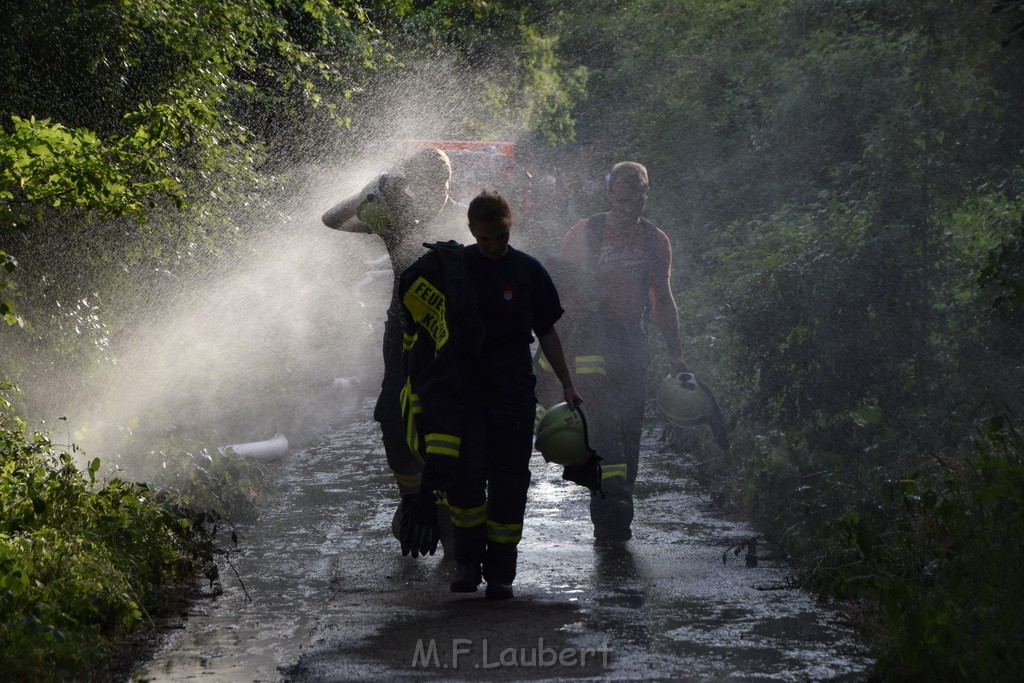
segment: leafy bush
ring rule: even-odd
[[[1020,414],[1021,344],[1018,304],[1010,295],[1020,283],[1014,256],[1021,215],[1020,170],[1007,170],[930,217],[927,236],[913,223],[892,222],[879,214],[876,201],[823,192],[818,204],[783,208],[756,220],[737,222],[713,237],[717,244],[704,258],[715,279],[686,300],[710,343],[705,344],[720,398],[734,421],[733,452],[718,473],[729,502],[746,504],[760,530],[779,548],[796,559],[804,582],[826,595],[865,600],[877,618],[865,632],[877,647],[879,675],[894,680],[1011,680],[1024,658],[1016,637],[1024,623],[1015,611],[1024,591],[1018,558],[1024,537],[1024,472],[1020,437],[1000,417],[971,440],[973,425],[981,411]]]
[[[215,578],[214,545],[216,517],[203,513],[196,513],[145,485],[117,480],[97,482],[100,459],[93,459],[85,470],[78,471],[70,454],[56,451],[46,436],[28,432],[24,423],[3,409],[8,408],[5,399],[0,407],[0,645],[0,668],[14,680],[64,680],[99,662],[112,639],[140,628],[171,583],[192,579],[200,570]]]
[[[226,520],[235,521],[255,519],[271,485],[271,470],[262,462],[239,456],[229,449],[211,448],[207,446],[211,439],[185,434],[181,429],[167,428],[159,438],[153,435],[132,441],[125,447],[145,450],[144,463],[135,462],[132,468],[134,476],[171,495],[183,504],[195,510],[207,510]]]
[[[1024,598],[1024,439],[1003,417],[995,417],[976,436],[973,452],[959,461],[936,456],[930,467],[884,482],[888,503],[851,512],[835,522],[833,530],[852,563],[836,575],[834,588],[843,596],[870,596],[877,599],[880,620],[889,636],[881,650],[880,669],[903,680],[1017,680],[1024,651],[1019,635],[1024,629],[1024,615],[1019,608]]]

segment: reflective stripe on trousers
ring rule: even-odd
[[[483,525],[487,519],[487,507],[486,503],[482,505],[471,508],[462,508],[456,506],[448,502],[452,524],[456,527],[466,529]]]
[[[518,544],[522,537],[523,523],[502,524],[489,519],[487,521],[487,538],[488,542],[504,543],[509,544]]]
[[[608,479],[617,477],[625,481],[628,479],[628,465],[625,463],[621,463],[617,464],[601,464],[602,479]]]

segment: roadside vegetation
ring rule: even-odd
[[[55,447],[44,435],[29,431],[24,422],[11,414],[8,401],[0,399],[0,607],[0,664],[8,680],[64,680],[80,676],[104,662],[117,638],[142,627],[160,612],[168,591],[202,574],[213,580],[218,577],[215,557],[216,516],[184,506],[176,498],[139,483],[98,479],[99,458],[78,469],[72,455]]]
[[[883,680],[1013,680],[1021,665],[1024,468],[1020,427],[1024,364],[1024,4],[1016,0],[798,0],[608,0],[461,2],[231,0],[227,1],[105,0],[84,5],[44,0],[22,5],[1,28],[0,207],[0,376],[26,389],[2,417],[0,597],[4,662],[31,646],[31,665],[78,674],[103,657],[97,642],[147,623],[164,586],[216,568],[211,510],[244,516],[267,483],[265,471],[211,448],[210,431],[160,423],[158,412],[126,428],[145,464],[129,484],[107,453],[67,454],[25,426],[64,398],[45,377],[82,382],[83,368],[117,369],[122,337],[179,282],[231,263],[273,216],[293,166],[347,154],[375,137],[373,105],[406,73],[432,84],[455,77],[480,92],[449,113],[444,135],[515,140],[536,178],[550,172],[562,194],[544,199],[531,232],[558,237],[583,214],[601,209],[600,180],[612,161],[644,161],[653,177],[648,212],[671,236],[688,360],[713,389],[730,423],[732,449],[723,454],[698,429],[681,434],[682,446],[696,450],[717,501],[752,516],[761,533],[794,562],[794,583],[857,604]],[[260,392],[239,392],[246,412],[259,410]]]
[[[1021,445],[1017,424],[1022,409],[1021,238],[1024,233],[1024,90],[1024,42],[1001,44],[1022,18],[971,3],[766,3],[718,3],[721,14],[679,17],[691,46],[671,59],[694,67],[693,88],[652,87],[668,99],[642,105],[662,120],[688,121],[694,131],[669,148],[653,174],[652,200],[663,223],[680,226],[679,215],[697,219],[674,233],[680,300],[691,364],[714,387],[732,424],[732,450],[724,454],[697,435],[706,479],[722,503],[751,514],[760,532],[795,563],[795,583],[856,604],[884,680],[1014,680],[1021,665],[1019,598],[1024,587],[1018,555],[1024,536]],[[643,131],[638,143],[666,135],[668,127]]]

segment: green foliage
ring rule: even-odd
[[[10,283],[6,281],[6,277],[15,271],[17,264],[16,260],[11,256],[0,250],[0,288],[0,293],[11,287]],[[16,313],[15,305],[9,300],[5,299],[0,299],[0,317],[9,325],[23,325],[24,321]]]
[[[0,132],[0,208],[6,213],[0,217],[12,229],[27,218],[18,208],[23,205],[46,204],[57,208],[66,203],[96,210],[105,218],[143,212],[144,204],[158,194],[181,199],[181,188],[174,178],[160,173],[153,155],[154,142],[147,130],[139,129],[130,137],[104,141],[87,129],[68,130],[59,124],[12,116],[12,133]],[[150,178],[140,182],[130,181],[135,177]]]
[[[576,101],[584,92],[587,72],[585,67],[567,68],[557,54],[558,36],[542,34],[538,29],[524,24],[521,28],[523,46],[517,72],[505,74],[497,78],[482,77],[484,96],[493,114],[493,120],[470,122],[471,133],[478,137],[501,136],[514,136],[522,130],[536,132],[550,144],[565,143],[575,138],[575,121],[572,114]]]
[[[1007,634],[1022,628],[1017,616],[999,596],[1020,595],[1019,569],[1005,567],[1020,541],[1020,450],[1008,460],[990,457],[992,446],[980,445],[976,456],[954,470],[928,467],[928,453],[957,451],[971,414],[984,402],[1019,408],[1021,338],[1007,322],[991,315],[973,280],[976,266],[1005,230],[1005,223],[986,219],[1006,204],[987,196],[968,204],[947,227],[947,242],[930,244],[928,270],[911,243],[891,234],[873,235],[863,214],[837,205],[806,213],[785,212],[753,225],[735,226],[722,237],[727,244],[748,229],[743,248],[721,247],[708,262],[721,278],[715,304],[726,302],[727,316],[714,350],[733,374],[728,411],[739,421],[732,441],[742,454],[727,469],[734,500],[744,499],[761,528],[804,567],[810,583],[827,595],[877,595],[887,637],[880,639],[880,671],[888,678],[918,680],[1010,680],[1024,653]]]
[[[1018,312],[1024,307],[1024,168],[1017,167],[1004,183],[984,197],[984,202],[975,213],[1004,228],[1003,234],[997,243],[989,245],[989,250],[984,263],[978,272],[977,281],[978,285],[996,293],[992,301],[992,308]]]
[[[1013,505],[1019,462],[992,461],[984,442],[954,480],[930,467],[930,453],[959,453],[977,408],[985,403],[1015,412],[1019,409],[1021,339],[1011,319],[991,314],[990,301],[977,286],[978,269],[994,246],[1004,243],[1019,218],[1019,199],[1006,184],[981,188],[950,213],[933,214],[929,240],[910,226],[880,224],[873,200],[857,202],[825,192],[820,204],[782,210],[758,220],[733,224],[717,235],[703,262],[715,275],[713,288],[688,300],[706,320],[722,314],[711,356],[729,372],[728,410],[738,422],[733,446],[745,454],[729,464],[726,474],[734,496],[745,500],[759,524],[778,545],[801,561],[810,582],[826,594],[856,595],[846,588],[867,586],[879,597],[886,637],[879,640],[881,673],[897,679],[1006,679],[1024,653],[1003,638],[1002,628],[1021,628],[1009,615],[998,616],[999,629],[984,626],[995,596],[1021,587],[982,568],[1003,545],[976,526],[998,514],[987,509],[982,516],[967,504],[991,493],[987,488],[958,489],[974,470],[994,473],[1002,505]],[[942,569],[965,582],[932,590],[931,575]],[[953,492],[964,511],[962,528],[949,527]],[[1000,526],[1012,547],[1019,532]]]
[[[169,429],[159,436],[139,436],[124,444],[124,450],[131,455],[133,475],[193,509],[206,510],[231,522],[256,519],[272,484],[270,469],[259,461],[239,456],[229,449],[210,448],[197,438],[188,436],[176,429]]]
[[[919,366],[936,361],[925,355],[927,330],[920,323],[928,317],[929,294],[914,277],[924,267],[901,234],[876,235],[869,230],[869,216],[859,210],[832,202],[800,212],[781,212],[762,221],[736,226],[721,236],[726,246],[709,253],[709,265],[717,272],[721,288],[715,298],[731,302],[726,326],[734,346],[724,347],[731,367],[748,381],[750,417],[775,427],[800,434],[810,448],[842,453],[846,457],[863,459],[865,450],[892,435],[892,424],[903,423],[905,412],[917,412],[918,401],[935,400]],[[907,435],[927,439],[928,424]],[[888,292],[903,291],[907,296],[894,299]],[[889,446],[908,447],[907,441]]]
[[[24,119],[12,115],[12,132],[0,130],[0,233],[28,230],[31,224],[42,220],[42,207],[78,207],[93,211],[102,219],[128,215],[143,217],[146,204],[152,205],[157,197],[168,197],[180,204],[182,200],[182,187],[169,172],[158,167],[157,158],[162,157],[139,135],[114,139],[102,140],[89,129],[69,130],[48,120]],[[9,280],[15,273],[17,263],[11,255],[0,252],[0,291],[13,287]],[[7,324],[24,324],[11,301],[3,300],[1,312]]]
[[[55,244],[87,261],[87,274],[62,280],[78,288],[71,298],[119,284],[145,260],[161,268],[200,255],[239,228],[228,217],[231,203],[249,200],[266,182],[257,168],[275,148],[264,127],[335,126],[346,119],[333,100],[334,89],[374,66],[376,32],[358,3],[320,0],[298,3],[282,0],[238,0],[184,4],[167,0],[106,0],[69,6],[61,2],[22,3],[0,30],[0,42],[8,68],[0,78],[6,96],[0,138],[0,248],[19,259],[21,311],[40,308],[40,314],[52,313],[53,297],[45,304],[37,283],[50,278]],[[176,240],[187,245],[192,254],[165,248]],[[173,214],[187,204],[194,213]]]
[[[96,480],[101,461],[95,457],[82,472],[76,468],[71,454],[57,452],[45,436],[27,431],[24,424],[9,413],[9,403],[5,398],[0,409],[0,643],[0,662],[7,677],[23,680],[62,680],[79,675],[102,659],[110,640],[138,629],[161,600],[167,585],[192,579],[198,570],[213,568],[215,517],[195,513],[143,484],[132,484],[116,479],[101,483]]]
[[[673,233],[677,284],[690,363],[710,378],[733,426],[731,454],[708,454],[719,500],[745,507],[772,542],[796,559],[808,583],[829,596],[871,596],[879,604],[879,675],[896,680],[1011,680],[1024,655],[1011,635],[1022,627],[1011,606],[1020,600],[1019,568],[1004,559],[1020,544],[1020,449],[994,454],[995,431],[969,449],[966,443],[980,411],[1020,414],[1024,340],[1020,335],[1021,150],[1022,64],[997,46],[1003,29],[984,6],[934,2],[714,2],[671,16],[660,2],[635,2],[617,16],[623,33],[650,35],[647,42],[599,44],[599,52],[625,56],[591,69],[591,92],[612,119],[633,123],[607,141],[628,155],[653,160],[651,209]],[[581,140],[595,130],[580,123]]]
[[[929,466],[884,483],[886,504],[850,513],[838,521],[833,530],[855,560],[837,587],[844,596],[873,596],[877,601],[881,621],[889,635],[880,662],[881,669],[902,680],[1016,680],[1024,649],[1016,635],[1024,626],[1024,619],[1018,607],[1024,596],[1024,463],[1024,442],[1016,430],[1002,417],[991,419],[975,439],[973,452],[958,462],[949,458],[935,458]]]
[[[1012,305],[1018,308],[1024,303],[1024,221],[1015,234],[990,252],[988,263],[979,272],[979,284],[983,286],[993,286],[1002,291],[993,299],[993,307],[997,307]]]
[[[367,13],[373,21],[391,40],[405,48],[412,48],[417,52],[437,48],[436,41],[440,41],[467,56],[477,56],[494,48],[514,35],[518,26],[524,22],[532,24],[542,21],[549,3],[524,0],[429,0],[413,2],[409,0],[380,0],[367,3]]]
[[[347,99],[361,78],[388,57],[378,34],[358,2],[267,0],[179,3],[162,0],[108,0],[71,4],[44,0],[13,7],[0,27],[0,53],[8,67],[0,76],[4,96],[0,116],[0,311],[8,329],[0,331],[0,377],[19,378],[33,390],[22,397],[24,414],[48,414],[51,393],[37,389],[54,375],[66,386],[89,369],[117,361],[109,340],[122,335],[144,308],[161,305],[161,288],[210,271],[216,258],[230,258],[240,243],[275,220],[267,218],[268,190],[279,190],[286,150],[319,147],[348,120]]]
[[[104,321],[130,314],[111,310],[110,292],[139,286],[136,274],[166,268],[186,273],[250,228],[231,214],[238,204],[257,206],[273,175],[289,164],[331,153],[328,131],[360,113],[358,96],[382,66],[441,55],[480,80],[483,106],[465,113],[471,133],[487,139],[533,133],[546,144],[562,143],[556,163],[568,180],[595,180],[613,161],[635,157],[653,174],[649,212],[673,237],[675,278],[690,362],[711,382],[733,426],[731,454],[714,458],[722,500],[746,505],[767,535],[805,567],[810,581],[826,594],[869,595],[879,603],[881,675],[893,678],[1002,678],[1020,666],[1024,653],[985,621],[1012,635],[1022,626],[1003,606],[1020,603],[1020,451],[1014,431],[999,426],[967,444],[980,405],[1018,415],[1022,407],[1022,174],[1024,73],[1017,40],[1020,2],[772,0],[575,0],[567,5],[544,2],[201,0],[197,3],[113,0],[73,4],[45,0],[20,6],[0,32],[5,102],[0,150],[0,217],[30,231],[0,232],[0,314],[10,326],[28,317],[30,332],[68,359],[88,345],[102,350],[112,334]],[[156,478],[198,504],[242,515],[261,472],[174,435],[147,448]],[[19,519],[53,513],[45,496],[18,503]],[[9,580],[15,590],[30,591],[22,572]]]
[[[471,108],[460,123],[466,136],[482,139],[523,139],[524,132],[552,145],[570,142],[574,137],[574,108],[585,92],[586,68],[572,63],[559,44],[558,28],[565,20],[559,3],[512,0],[461,2],[437,0],[430,2],[369,2],[367,14],[395,46],[403,61],[433,60],[439,57],[465,68],[483,92],[482,107]]]

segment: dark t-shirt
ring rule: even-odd
[[[483,353],[484,373],[483,379],[490,387],[489,394],[500,393],[516,399],[533,400],[534,381],[529,347],[534,338],[533,334],[543,335],[550,331],[563,313],[557,292],[548,273],[536,259],[511,247],[500,259],[491,259],[482,254],[477,245],[471,244],[464,249],[464,260],[476,293],[480,317],[484,327]]]

